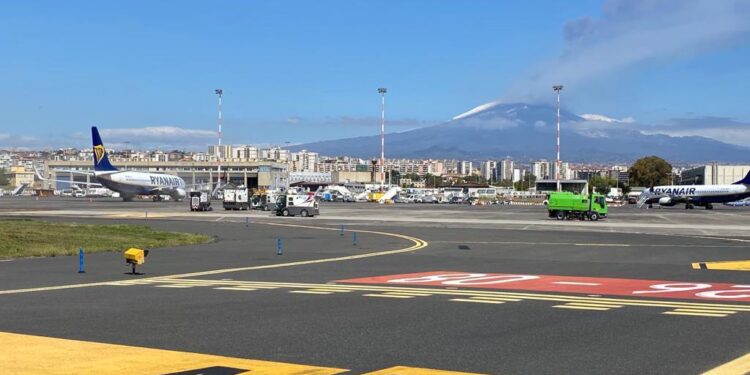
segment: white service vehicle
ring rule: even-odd
[[[233,189],[223,189],[223,206],[225,210],[248,210],[250,207],[249,196],[249,192],[247,188],[237,188]]]
[[[278,195],[276,203],[276,216],[294,216],[311,217],[319,214],[319,206],[314,194],[315,193],[303,193],[301,194],[290,193]]]

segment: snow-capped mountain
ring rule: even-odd
[[[482,105],[456,116],[448,122],[428,127],[386,135],[386,157],[391,158],[443,158],[472,160],[501,158],[510,156],[518,160],[525,160],[555,157],[556,107],[521,103],[502,103],[494,102]],[[564,160],[573,162],[596,161],[627,161],[650,155],[658,155],[671,161],[690,162],[722,161],[737,162],[750,160],[750,149],[702,137],[675,137],[659,134],[643,134],[630,118],[619,120],[600,115],[577,115],[561,109],[561,155]],[[346,155],[366,158],[377,157],[381,151],[379,135],[369,136],[304,144],[293,148],[310,150],[325,155]]]

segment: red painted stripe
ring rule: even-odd
[[[529,291],[559,292],[568,293],[609,295],[635,297],[690,299],[730,302],[750,302],[750,284],[706,283],[675,281],[585,277],[550,275],[529,275],[482,273],[443,271],[382,276],[342,280],[337,281],[348,283],[413,285]]]

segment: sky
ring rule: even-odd
[[[573,113],[600,115],[655,132],[676,135],[701,135],[737,144],[750,145],[750,113],[745,84],[750,81],[750,3],[741,0],[709,1],[594,0],[501,2],[488,0],[276,1],[110,1],[26,1],[0,2],[0,148],[90,147],[90,126],[98,125],[108,146],[119,147],[203,150],[216,139],[217,98],[213,89],[223,88],[224,144],[281,145],[375,134],[380,132],[380,98],[376,88],[386,87],[387,131],[402,131],[444,122],[479,105],[494,101],[554,104],[553,84],[563,84],[562,106]]]

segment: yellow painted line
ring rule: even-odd
[[[0,332],[0,372],[7,374],[28,374],[32,373],[55,374],[160,374],[189,371],[218,366],[242,369],[255,374],[314,374],[319,375],[338,374],[348,370],[342,369],[284,363],[165,350],[44,337]]]
[[[212,289],[221,290],[240,291],[253,291],[258,290],[254,288],[236,287],[217,287]]]
[[[482,375],[482,374],[463,372],[440,370],[424,368],[418,368],[402,366],[397,366],[389,368],[372,372],[365,373],[364,375]]]
[[[156,285],[156,287],[167,288],[191,288],[195,286],[196,285],[181,285],[168,284],[164,285]]]
[[[750,373],[750,353],[745,355],[726,363],[719,366],[702,374],[704,375],[745,375]]]
[[[487,304],[503,304],[507,302],[503,301],[495,300],[473,299],[456,298],[454,298],[456,299],[450,299],[450,301],[461,302],[462,302],[482,303]]]
[[[554,308],[576,309],[585,310],[587,310],[606,311],[610,309],[609,307],[590,307],[582,306],[562,305],[555,305]]]
[[[727,314],[735,314],[736,312],[737,311],[723,310],[717,310],[701,309],[697,309],[679,308],[672,311],[677,312],[687,312],[706,313]]]
[[[477,296],[473,297],[470,297],[476,299],[497,300],[507,302],[517,302],[522,301],[522,299],[514,298],[502,297],[482,296]]]
[[[733,305],[716,303],[679,302],[677,301],[609,298],[601,297],[590,297],[574,295],[536,294],[527,293],[489,291],[462,289],[452,289],[417,287],[394,287],[374,285],[352,284],[334,284],[338,287],[349,289],[353,291],[374,292],[404,292],[427,293],[435,295],[467,296],[474,298],[491,298],[512,299],[583,303],[608,304],[632,306],[678,308],[700,308],[750,312],[750,305]],[[282,283],[278,282],[244,282],[236,281],[225,281],[234,285],[242,284],[255,287],[262,285],[272,285],[279,288],[312,288],[325,287],[333,284]],[[207,282],[208,280],[177,279],[173,280],[165,279],[163,280],[154,280],[150,282],[177,282],[181,283],[193,281],[200,282]],[[225,282],[223,281],[214,281],[214,284]]]
[[[331,292],[334,293],[347,293],[352,292],[351,290],[333,289],[325,289],[321,288],[319,289],[309,289],[312,291]]]
[[[310,294],[325,295],[332,294],[332,292],[324,291],[326,292],[320,291],[305,290],[303,291],[289,291],[289,293],[306,294]]]
[[[723,270],[750,271],[750,260],[742,260],[738,261],[722,261],[704,262],[700,262],[692,263],[692,268],[695,269]]]
[[[622,305],[606,304],[585,303],[573,302],[572,302],[567,304],[567,305],[572,306],[593,307],[612,308],[619,308],[623,307]]]
[[[669,312],[664,312],[661,314],[672,315],[679,315],[692,316],[713,317],[724,317],[728,316],[727,314],[719,313],[703,313],[683,312],[667,311]]]
[[[391,298],[400,298],[405,299],[414,298],[413,296],[401,295],[378,294],[377,294],[365,294],[362,296],[368,297],[372,297]]]
[[[394,295],[403,295],[419,297],[425,297],[433,295],[431,294],[424,293],[408,292],[387,292],[383,294]]]
[[[168,279],[185,278],[236,272],[289,267],[325,263],[346,261],[418,251],[427,247],[429,243],[419,238],[393,233],[365,230],[356,230],[357,233],[366,233],[398,238],[413,242],[412,246],[400,249],[346,256],[303,261],[256,266],[232,268],[180,274],[143,279],[139,281],[157,281],[163,279]],[[116,280],[113,281],[77,284],[9,290],[0,290],[0,295],[7,294],[13,294],[70,289],[109,285],[122,281]],[[277,223],[258,223],[266,225],[302,228],[331,231],[341,231],[337,228],[333,228]]]

